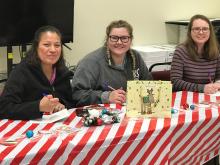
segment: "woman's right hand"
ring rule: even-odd
[[[57,98],[53,98],[53,96],[51,95],[46,95],[48,96],[44,96],[40,101],[40,105],[39,106],[40,112],[47,112],[51,114],[52,114],[57,105],[60,104],[59,99]]]
[[[111,103],[122,104],[126,102],[126,92],[125,91],[121,89],[116,89],[118,90],[115,90],[111,92],[110,91],[109,98],[109,102]]]

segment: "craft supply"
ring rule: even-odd
[[[189,108],[191,109],[189,110],[194,110],[195,109],[195,105],[193,104],[192,105],[191,104]]]
[[[29,138],[33,137],[34,133],[32,130],[28,130],[26,133],[26,137]]]
[[[171,110],[172,115],[173,114],[178,113],[178,110],[173,108]]]

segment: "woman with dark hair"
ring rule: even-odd
[[[74,74],[72,83],[73,91],[73,99],[77,102],[77,106],[88,105],[92,104],[105,103],[118,103],[120,104],[126,102],[126,96],[127,80],[144,80],[153,79],[139,53],[136,51],[131,49],[131,46],[133,38],[133,29],[131,25],[127,22],[123,20],[112,21],[107,27],[106,30],[106,39],[104,44],[105,45],[91,53],[81,60],[78,65]]]
[[[19,63],[11,73],[6,84],[2,94],[0,98],[0,119],[8,119],[27,120],[32,119],[41,118],[44,112],[52,113],[61,110],[65,108],[73,108],[72,93],[70,83],[71,72],[66,68],[63,54],[61,38],[61,34],[58,29],[52,26],[43,26],[38,29],[35,34],[32,46],[27,53],[25,58]]]
[[[216,81],[220,80],[220,65],[219,46],[211,23],[208,18],[202,15],[194,15],[191,19],[188,28],[187,37],[186,41],[178,46],[177,47],[174,53],[172,62],[171,67],[171,79],[173,86],[174,91],[186,90],[188,91],[203,92],[209,94],[214,93],[220,89],[220,83],[216,83]]]

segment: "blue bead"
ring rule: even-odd
[[[108,110],[107,109],[103,109],[102,111],[102,115],[107,113]]]
[[[26,133],[26,137],[29,138],[33,137],[34,134],[32,130],[28,130]]]
[[[195,105],[191,104],[193,105],[190,105],[190,109],[193,110],[195,109]]]

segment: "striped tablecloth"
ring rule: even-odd
[[[8,146],[0,145],[0,164],[185,164],[201,164],[220,153],[220,109],[216,107],[210,108],[202,108],[192,111],[185,111],[172,115],[172,118],[158,119],[154,118],[150,119],[130,119],[124,118],[121,123],[92,127],[83,127],[80,131],[69,134],[60,134],[58,137],[52,134],[44,135],[34,139],[23,138],[17,145]],[[81,118],[77,117],[72,108],[70,117],[62,122],[50,124],[38,124],[28,121],[0,120],[0,139],[8,137],[12,139],[18,137],[23,134],[28,130],[32,130],[36,133],[40,130],[51,130],[64,124],[72,127],[82,127],[82,121]],[[173,99],[172,106],[178,108],[185,103],[194,104],[204,100],[214,102],[220,99],[220,97],[216,96],[205,95],[200,93],[186,92],[173,93]],[[104,105],[119,108],[125,108],[118,105]]]

